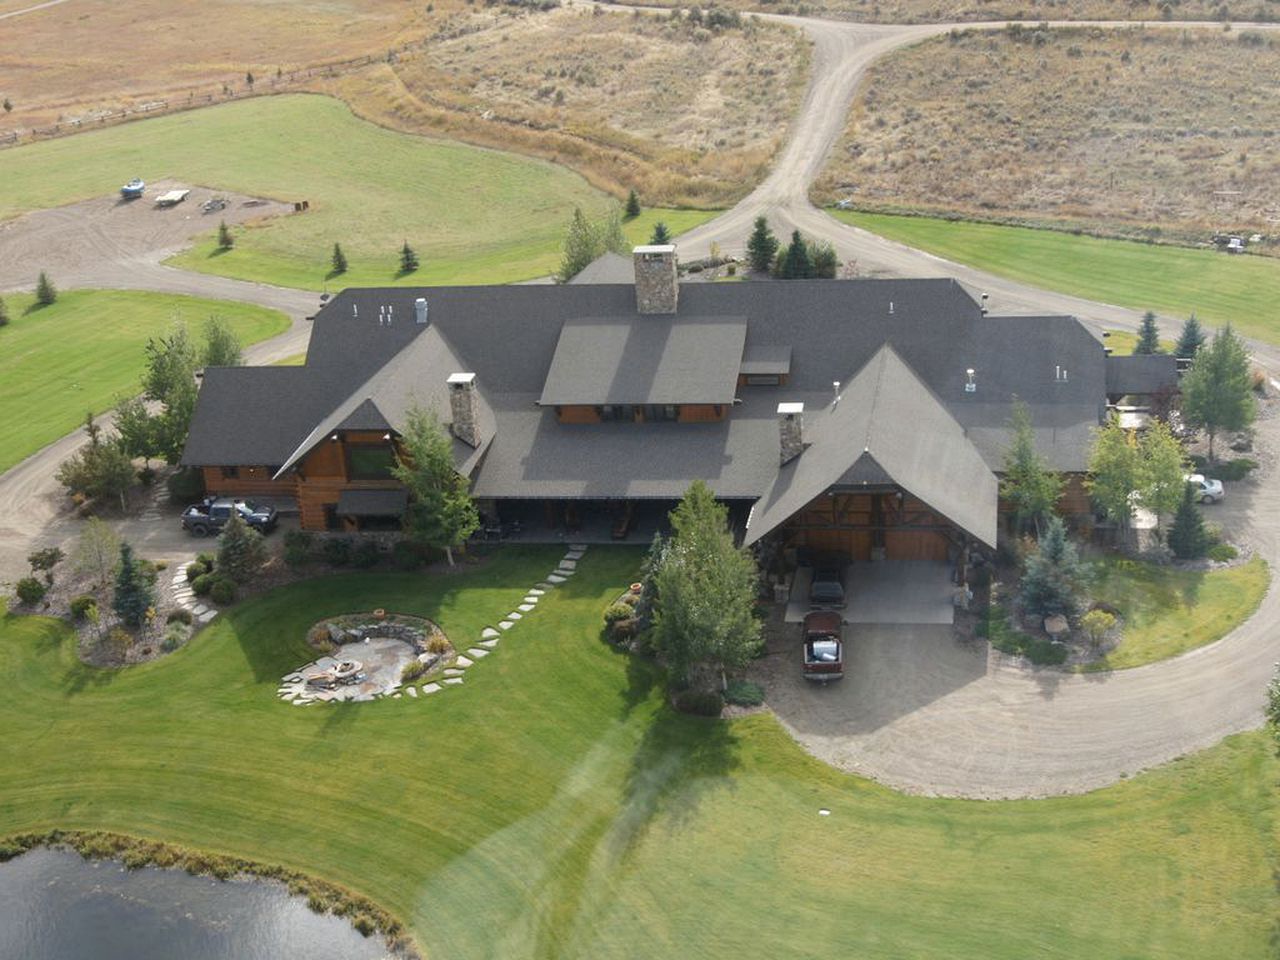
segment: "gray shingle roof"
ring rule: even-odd
[[[724,404],[733,402],[746,333],[745,317],[703,318],[699,317],[645,316],[641,317],[567,319],[561,327],[557,345],[539,402],[544,405],[571,404]]]
[[[753,345],[745,349],[739,372],[745,375],[778,375],[790,373],[792,349],[790,345]]]
[[[600,256],[585,267],[568,282],[572,284],[634,284],[634,263],[632,257],[625,256],[609,251]]]
[[[1109,356],[1105,360],[1107,395],[1149,395],[1177,385],[1176,360],[1172,355],[1156,354],[1152,355]]]
[[[454,444],[459,464],[471,474],[476,495],[498,497],[679,497],[695,477],[705,479],[722,497],[755,499],[768,490],[777,472],[776,402],[802,399],[813,411],[830,404],[832,380],[848,381],[886,342],[935,394],[992,469],[999,469],[1007,442],[1011,396],[1020,396],[1030,407],[1041,450],[1059,470],[1084,470],[1091,430],[1104,410],[1107,377],[1102,346],[1080,323],[1066,317],[984,317],[974,299],[954,280],[854,280],[683,284],[678,319],[703,318],[745,326],[745,342],[736,341],[733,376],[744,355],[791,353],[789,386],[743,386],[727,422],[559,425],[552,410],[538,407],[565,323],[599,317],[630,330],[633,323],[670,323],[671,317],[640,317],[630,284],[350,289],[336,296],[316,317],[306,367],[211,371],[205,380],[184,462],[196,464],[283,464],[321,424],[394,422],[406,399],[422,391],[447,422],[449,415],[442,384],[450,372],[475,371],[486,409],[481,435],[492,442],[487,451]],[[413,323],[413,301],[428,298],[430,325]],[[977,392],[964,393],[967,367],[976,369]],[[379,308],[392,307],[393,323],[378,324]],[[1069,370],[1067,383],[1055,382],[1055,365]]]
[[[996,545],[998,481],[961,426],[890,345],[884,345],[843,388],[839,401],[806,415],[806,450],[779,469],[773,483],[754,508],[744,539],[749,545],[767,534],[833,485],[851,482],[881,482],[884,476],[984,543]]]

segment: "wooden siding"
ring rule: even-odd
[[[347,447],[354,445],[385,445],[384,434],[374,431],[354,431],[340,435],[337,441],[327,439],[316,445],[298,465],[297,495],[302,529],[321,530],[326,528],[326,507],[336,507],[340,494],[345,490],[382,489],[398,489],[402,486],[394,479],[357,480],[349,479],[347,471]]]
[[[243,466],[235,468],[238,475],[234,477],[224,477],[222,467],[202,467],[205,490],[211,495],[239,497],[264,496],[286,496],[291,497],[296,495],[296,482],[294,477],[288,476],[279,480],[272,480],[273,469],[266,466]]]
[[[600,414],[596,407],[589,405],[561,405],[556,408],[558,422],[564,423],[579,424],[597,423],[601,422]]]
[[[910,495],[904,495],[900,503],[895,492],[869,493],[828,492],[811,501],[784,525],[784,534],[790,546],[805,547],[815,554],[836,554],[857,561],[868,561],[881,549],[886,559],[947,561],[951,545],[958,532],[950,522]]]
[[[715,422],[724,420],[728,406],[720,404],[713,405],[707,404],[689,404],[680,406],[678,418],[679,422]]]

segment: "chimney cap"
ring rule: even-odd
[[[777,415],[794,415],[804,413],[804,402],[782,402],[777,405]]]
[[[447,379],[447,384],[452,385],[468,385],[473,383],[477,375],[473,372],[454,372]]]
[[[649,245],[639,245],[633,248],[633,254],[640,255],[649,255],[674,254],[676,249],[675,244],[651,244]]]

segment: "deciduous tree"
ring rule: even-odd
[[[478,512],[470,495],[468,481],[455,470],[451,442],[435,414],[416,407],[409,411],[392,475],[408,489],[410,497],[403,520],[404,531],[411,540],[426,546],[444,550],[449,564],[454,565],[453,549],[461,545],[479,526]]]
[[[1177,509],[1185,488],[1186,456],[1181,443],[1173,435],[1167,424],[1154,418],[1138,441],[1139,471],[1137,489],[1142,503],[1159,517],[1170,514]]]
[[[1252,423],[1256,415],[1256,402],[1251,389],[1248,353],[1243,342],[1228,324],[1217,333],[1209,344],[1198,351],[1191,367],[1182,380],[1183,412],[1188,424],[1205,431],[1209,440],[1209,457],[1214,460],[1216,436],[1221,432],[1243,430]]]
[[[115,572],[119,560],[121,544],[120,538],[110,526],[97,517],[91,517],[86,522],[72,551],[71,562],[76,572],[91,579],[96,588],[104,588]]]
[[[215,314],[208,317],[204,323],[203,342],[199,364],[204,367],[216,367],[239,366],[243,364],[243,353],[240,341],[225,318]]]
[[[1114,417],[1096,431],[1089,461],[1089,476],[1086,480],[1086,485],[1095,504],[1109,520],[1126,530],[1131,522],[1132,508],[1132,495],[1139,485],[1141,471],[1137,445],[1132,435],[1121,427]]]
[[[1012,505],[1016,522],[1020,531],[1025,530],[1028,523],[1033,524],[1039,536],[1044,521],[1052,514],[1062,492],[1063,478],[1049,467],[1047,460],[1036,450],[1034,431],[1028,406],[1023,401],[1015,399],[1011,420],[1013,436],[1005,455],[1000,495]]]
[[[709,667],[724,685],[724,669],[743,664],[759,651],[761,627],[752,613],[758,576],[753,555],[735,546],[728,524],[726,507],[718,503],[704,481],[695,481],[671,515],[672,535],[657,561],[654,628],[656,641],[676,681],[692,681],[699,666]]]
[[[598,241],[595,230],[580,207],[575,207],[574,212],[566,231],[558,278],[563,282],[567,282],[579,273],[598,256]]]
[[[85,428],[91,441],[62,463],[56,473],[56,479],[73,495],[79,493],[92,498],[118,497],[122,511],[126,506],[125,496],[135,477],[132,461],[116,439],[103,439],[91,413],[86,418]]]

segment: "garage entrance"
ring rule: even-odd
[[[841,610],[843,621],[850,624],[917,624],[950,625],[954,619],[952,569],[950,563],[931,560],[885,560],[872,562],[854,562],[844,568],[845,605]],[[813,567],[800,567],[796,571],[789,594],[785,618],[788,623],[801,623],[810,609],[809,590],[813,574]]]

